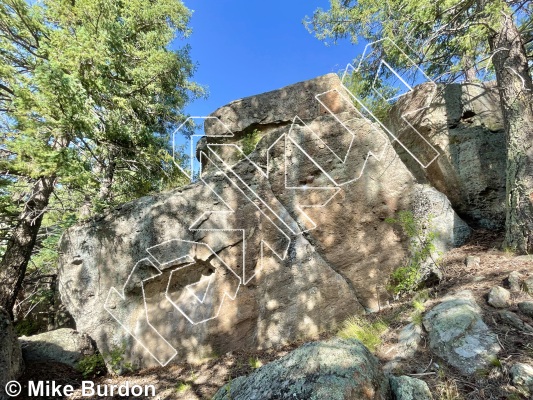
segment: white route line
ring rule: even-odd
[[[177,133],[181,131],[184,126],[190,121],[197,120],[197,119],[206,121],[207,120],[215,120],[222,125],[222,126],[227,133],[224,134],[206,135],[203,134],[199,135],[194,134],[189,136],[190,153],[189,157],[190,161],[190,174],[177,163],[175,164],[180,170],[183,173],[189,178],[191,182],[193,181],[194,163],[194,153],[196,149],[194,149],[194,143],[193,138],[196,137],[233,137],[234,134],[219,118],[211,116],[193,116],[188,118],[172,133],[172,140],[173,160],[176,161],[176,148],[175,137]],[[201,162],[200,167],[199,175],[201,176]]]
[[[285,259],[287,253],[290,246],[291,238],[272,220],[271,216],[266,214],[244,191],[236,182],[229,177],[227,173],[218,166],[206,153],[202,151],[200,157],[205,157],[208,161],[212,163],[215,168],[252,204],[253,204],[266,219],[271,222],[275,229],[277,229],[282,236],[286,239],[287,243],[281,254],[280,254],[269,245],[266,241],[262,240],[260,242],[261,250],[264,244],[281,260]],[[263,201],[261,197],[256,194],[232,169],[228,167],[228,168],[238,179],[242,181],[247,189],[252,192],[257,199],[264,205],[284,224],[286,223]],[[243,229],[243,274],[242,281],[244,285],[247,285],[252,278],[256,275],[256,271],[252,276],[247,279],[246,273],[245,250],[245,232]],[[227,167],[225,163],[213,149],[208,146],[208,148],[213,155],[221,160],[223,165]],[[262,173],[259,167],[254,163],[253,163],[258,169]],[[236,212],[231,207],[232,212]],[[262,264],[262,257],[261,259],[261,266]],[[267,177],[264,173],[265,178]]]
[[[163,274],[155,265],[154,265],[150,259],[146,258],[138,261],[135,265],[128,277],[124,285],[121,293],[113,287],[110,288],[108,295],[104,304],[104,308],[121,326],[127,333],[131,336],[162,366],[166,365],[177,355],[177,351],[157,330],[150,322],[148,317],[147,310],[146,298],[144,290],[144,283]],[[171,355],[165,359],[160,359],[155,353],[151,351],[141,338],[135,335],[133,327],[130,327],[123,323],[115,313],[114,309],[116,305],[112,304],[113,308],[109,307],[110,298],[114,292],[122,301],[126,301],[127,296],[125,290],[128,283],[139,266],[145,264],[147,261],[157,272],[155,275],[141,281],[141,286],[144,305],[144,311],[146,322],[149,325],[153,332],[152,333],[156,338],[159,337],[161,341],[171,349]],[[157,349],[161,350],[159,342]],[[129,318],[128,314],[125,319]]]
[[[234,301],[236,297],[242,282],[240,277],[216,254],[210,246],[204,243],[194,242],[195,241],[180,240],[172,239],[178,242],[186,243],[190,245],[200,246],[204,246],[208,248],[217,261],[221,263],[224,267],[230,271],[238,281],[237,287],[232,295],[225,290],[220,300],[220,304],[214,316],[198,321],[194,321],[187,311],[184,310],[185,306],[176,302],[176,301],[172,299],[169,293],[172,276],[175,272],[194,264],[188,264],[184,266],[174,269],[170,274],[165,293],[165,297],[191,324],[196,325],[217,318],[220,312],[226,298],[228,298],[232,301]],[[199,301],[197,303],[204,305],[207,293],[211,287],[210,283],[219,272],[218,272],[216,267],[214,272],[211,276],[209,284],[202,300],[201,300],[192,292],[194,297]],[[190,291],[190,287],[199,283],[200,281],[185,286],[186,291]]]

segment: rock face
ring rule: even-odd
[[[77,329],[93,338],[103,354],[127,344],[126,360],[142,367],[183,360],[194,361],[202,356],[242,349],[263,349],[333,328],[350,315],[378,309],[389,301],[385,286],[392,270],[402,264],[408,255],[409,239],[385,220],[400,210],[412,210],[423,224],[431,218],[438,232],[437,245],[442,251],[462,243],[470,232],[468,226],[456,215],[445,196],[429,186],[417,184],[380,129],[358,115],[336,75],[331,74],[282,89],[234,102],[214,112],[205,125],[206,137],[198,154],[204,168],[201,180],[183,188],[130,202],[101,218],[69,229],[62,238],[59,281],[62,302],[75,320]],[[254,128],[261,131],[261,141],[248,157],[230,145]],[[234,137],[217,137],[231,129]]]
[[[481,311],[470,291],[464,291],[447,297],[424,316],[423,323],[428,333],[430,348],[443,359],[466,375],[474,373],[475,371],[488,365],[497,354],[501,350],[496,337],[482,320]]]
[[[499,229],[504,226],[505,178],[506,163],[505,146],[505,138],[498,92],[495,85],[490,83],[484,84],[463,83],[447,85],[444,89],[431,84],[425,84],[418,86],[399,100],[392,110],[389,125],[392,131],[409,150],[418,154],[429,147],[428,143],[442,154],[426,169],[408,155],[404,148],[396,143],[395,147],[402,159],[420,182],[428,182],[449,198],[455,210],[469,223],[489,229]],[[432,160],[419,157],[423,164],[427,164]],[[410,126],[414,127],[421,135],[412,130]]]
[[[21,351],[12,321],[11,321],[8,313],[2,308],[0,308],[0,399],[8,398],[5,392],[5,387],[6,383],[16,379],[22,374],[24,366]]]
[[[378,360],[370,353],[366,347],[356,340],[342,339],[335,339],[325,342],[307,343],[284,357],[260,368],[253,373],[246,377],[239,377],[219,390],[212,400],[293,399],[306,399],[313,400],[328,399],[332,400],[389,399],[389,382],[381,370]]]
[[[27,363],[34,362],[52,361],[62,363],[75,368],[82,357],[94,354],[95,350],[90,338],[86,335],[69,328],[59,329],[31,336],[21,336],[19,339],[22,351],[22,356]]]

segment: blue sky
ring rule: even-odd
[[[306,1],[290,0],[248,1],[242,0],[184,0],[185,5],[194,12],[190,22],[193,32],[188,41],[192,48],[192,60],[198,63],[198,68],[193,80],[208,87],[210,97],[206,100],[199,99],[187,106],[185,112],[193,116],[205,116],[233,100],[277,89],[284,86],[328,73],[340,71],[363,50],[364,46],[356,46],[345,40],[336,45],[327,46],[307,31],[301,22],[307,14],[311,16],[318,7],[329,9],[329,0],[312,0]],[[182,46],[184,41],[176,41],[175,46]]]

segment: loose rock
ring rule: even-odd
[[[33,362],[52,361],[62,363],[76,368],[78,362],[85,356],[94,354],[95,349],[89,337],[74,330],[69,328],[63,328],[57,330],[51,331],[36,335],[30,336],[23,336],[19,338],[21,345],[23,358],[27,362]]]
[[[508,279],[507,279],[509,286],[511,292],[520,292],[521,288],[522,275],[517,271],[512,271],[509,275]]]
[[[414,356],[421,340],[423,331],[421,326],[413,323],[408,323],[398,334],[397,341],[387,353],[391,355],[393,359],[385,364],[383,368],[385,372],[392,372],[393,370],[401,365],[401,360],[407,359]]]
[[[521,363],[515,363],[510,369],[510,374],[512,381],[513,385],[523,390],[528,394],[533,392],[533,367],[527,364]]]
[[[465,260],[465,264],[468,269],[480,267],[480,257],[476,256],[467,256],[467,257]]]
[[[390,381],[391,388],[396,400],[429,400],[433,399],[431,392],[427,384],[422,380],[406,376],[401,376],[397,377],[391,376]]]
[[[526,302],[522,302],[518,303],[518,308],[521,313],[531,318],[533,318],[533,301],[524,301]]]
[[[390,389],[388,380],[382,372],[378,361],[363,344],[354,339],[335,339],[324,342],[307,343],[280,359],[261,367],[247,377],[239,377],[219,390],[212,400],[292,399],[327,400],[352,400],[369,399],[381,400],[390,398]]]
[[[504,288],[498,286],[494,286],[490,291],[488,297],[488,303],[492,306],[496,308],[504,308],[509,306],[510,302],[510,292]]]
[[[428,332],[430,348],[437,354],[466,375],[472,374],[477,370],[488,365],[501,349],[495,335],[482,320],[481,311],[475,300],[471,291],[463,291],[453,295],[445,297],[441,302],[426,314],[423,320],[424,326]]]
[[[498,314],[501,320],[505,323],[519,330],[530,333],[533,333],[533,327],[526,323],[519,317],[514,313],[508,310],[501,310]]]
[[[531,295],[533,295],[533,276],[530,276],[525,280],[523,284],[524,288],[525,291]]]

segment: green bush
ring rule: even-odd
[[[39,332],[39,324],[34,320],[30,318],[26,318],[19,321],[15,324],[15,329],[17,336],[30,336]]]
[[[111,352],[106,354],[105,358],[113,373],[120,374],[126,373],[134,371],[134,366],[130,363],[125,361],[126,344],[124,341],[121,346],[116,347],[111,350]]]
[[[241,140],[242,150],[245,155],[248,155],[254,151],[257,145],[261,138],[260,132],[256,129],[253,130],[253,131],[244,136],[245,137]]]
[[[421,268],[423,263],[433,256],[436,249],[434,243],[437,234],[431,230],[431,219],[428,223],[428,227],[424,228],[421,223],[416,219],[411,211],[399,211],[396,218],[387,218],[386,222],[399,225],[402,230],[409,239],[410,243],[409,248],[409,257],[405,264],[395,269],[390,277],[388,289],[397,295],[413,292],[420,289],[422,274]],[[439,261],[432,259],[436,266]]]
[[[84,378],[94,378],[97,376],[104,375],[106,372],[106,367],[105,362],[103,357],[99,352],[94,354],[83,358],[78,362],[77,368],[82,374]]]
[[[414,310],[410,316],[412,322],[416,325],[421,326],[423,322],[423,315],[425,311],[425,307],[424,305],[425,301],[429,299],[429,294],[427,290],[422,290],[415,295],[412,300],[411,304]]]

